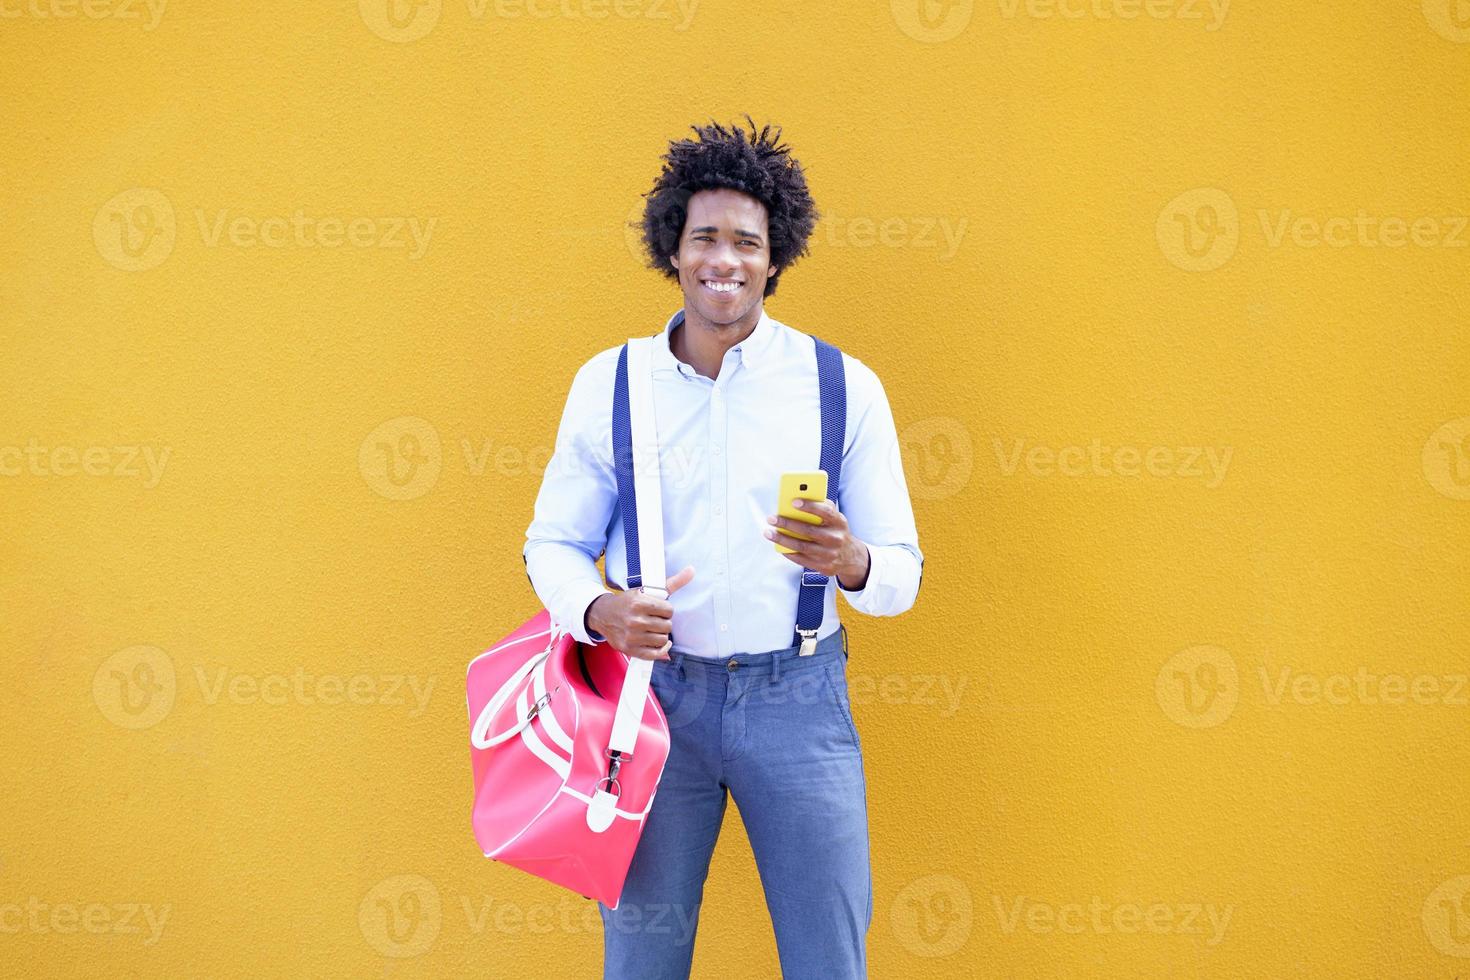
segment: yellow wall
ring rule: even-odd
[[[660,328],[679,295],[638,261],[625,228],[669,138],[745,111],[784,124],[825,214],[810,257],[786,276],[771,313],[862,358],[885,380],[901,434],[928,571],[917,608],[898,620],[851,613],[853,690],[869,775],[877,902],[869,946],[874,977],[1447,977],[1470,971],[1470,816],[1466,809],[1470,469],[1465,190],[1470,33],[1464,2],[1209,4],[1204,0],[850,4],[547,0],[430,0],[389,19],[382,0],[286,3],[0,0],[0,373],[1,550],[0,974],[592,977],[601,943],[593,905],[479,856],[471,837],[463,671],[470,657],[535,611],[519,550],[571,374],[593,351]],[[697,955],[703,976],[775,976],[775,950],[748,846],[733,811],[715,860]]]

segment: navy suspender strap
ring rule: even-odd
[[[615,380],[612,419],[612,438],[619,505],[623,519],[627,570],[626,589],[638,589],[642,583],[628,390],[627,344],[620,351]],[[840,477],[846,427],[846,400],[845,371],[840,350],[814,336],[817,360],[821,425],[820,467],[828,476],[828,497],[840,508]],[[828,576],[803,568],[792,644],[800,644],[799,656],[807,656],[814,652],[817,633],[823,619]]]
[[[612,434],[614,457],[614,468],[618,492],[619,507],[622,514],[627,561],[626,589],[634,590],[642,587],[641,561],[639,542],[628,387],[628,349],[625,343],[620,351],[614,387],[614,400],[612,416]]]
[[[846,425],[846,398],[845,373],[841,350],[813,336],[816,349],[821,421],[820,468],[826,472],[828,479],[828,497],[839,509],[841,467]],[[799,656],[810,656],[815,650],[817,633],[823,620],[828,576],[808,569],[803,569],[798,601],[793,644],[800,644]]]

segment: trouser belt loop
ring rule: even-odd
[[[776,651],[771,654],[772,659],[771,676],[771,684],[777,684],[780,680],[780,671],[782,660],[781,651]]]

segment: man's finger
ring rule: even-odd
[[[639,610],[643,615],[663,619],[671,619],[673,612],[673,608],[671,604],[663,600],[652,600],[646,605]]]
[[[801,553],[810,543],[788,535],[778,529],[773,531],[773,536],[772,540],[776,543],[786,547],[792,548]]]
[[[824,521],[839,515],[834,502],[829,499],[818,501],[801,500],[796,506],[799,510],[821,516]]]

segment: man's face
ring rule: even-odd
[[[678,271],[686,306],[714,324],[732,324],[761,306],[767,279],[777,271],[770,263],[767,210],[763,204],[751,196],[727,188],[699,191],[690,198],[678,251],[670,260]]]

